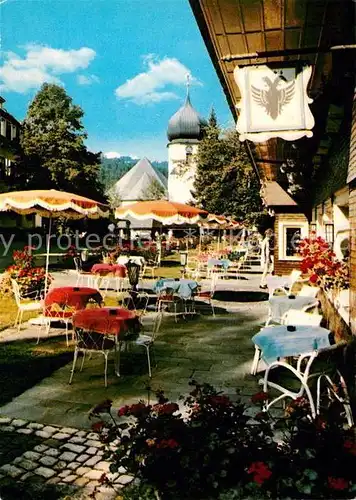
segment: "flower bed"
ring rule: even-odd
[[[340,412],[335,412],[332,405],[325,408],[323,414],[312,420],[309,415],[310,409],[304,397],[294,401],[286,408],[285,416],[277,420],[259,409],[253,412],[238,400],[233,401],[226,395],[217,392],[209,385],[192,382],[194,388],[184,402],[184,408],[166,399],[162,392],[157,393],[157,403],[153,404],[142,402],[122,407],[118,412],[118,420],[113,416],[110,400],[105,401],[94,410],[93,415],[103,419],[93,424],[93,430],[99,432],[102,441],[109,446],[104,458],[112,460],[110,471],[115,473],[121,466],[137,478],[133,485],[124,490],[123,497],[128,500],[147,499],[177,500],[182,499],[212,499],[229,500],[245,498],[286,498],[307,499],[354,498],[356,490],[356,442],[353,430],[344,430]],[[267,394],[260,392],[251,399],[254,404],[263,405]],[[109,482],[108,477],[103,477],[102,482]],[[109,415],[110,419],[103,418],[103,414]]]
[[[35,292],[37,292],[39,296],[44,292],[45,280],[45,269],[42,267],[34,267],[34,261],[31,247],[25,246],[23,250],[17,250],[13,252],[13,256],[14,264],[10,266],[6,269],[5,274],[1,283],[1,293],[12,293],[11,279],[16,280],[24,297],[27,295],[33,297]],[[48,285],[50,284],[52,279],[50,275],[48,277]]]

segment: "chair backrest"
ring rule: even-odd
[[[166,287],[158,292],[157,294],[158,296],[158,300],[162,299],[167,300],[173,300],[174,296],[176,293],[174,289],[167,286],[168,287]]]
[[[160,313],[156,315],[153,325],[152,334],[152,339],[153,341],[156,337],[160,329],[162,321],[163,314],[161,313]]]
[[[116,261],[117,265],[118,264],[126,265],[129,259],[127,256],[119,256]]]
[[[17,305],[20,305],[22,297],[21,296],[20,288],[16,280],[12,279],[11,278],[12,287],[15,299]]]
[[[212,295],[213,295],[216,289],[216,287],[218,279],[218,273],[213,273],[211,274],[211,278],[210,291]]]
[[[74,332],[75,341],[79,347],[83,349],[94,350],[103,350],[106,337],[105,335],[75,327]]]
[[[297,310],[289,310],[286,314],[284,318],[284,325],[292,325],[296,326],[300,325],[305,326],[320,326],[322,319],[322,315],[316,314],[312,314],[304,312]]]
[[[316,297],[319,291],[319,288],[317,287],[312,287],[307,285],[303,285],[303,286],[299,293],[298,294],[299,296],[308,297]]]
[[[78,257],[74,257],[73,259],[77,273],[80,273],[82,271],[82,267],[80,258]]]
[[[292,270],[289,277],[290,285],[291,286],[299,279],[302,273],[300,270]]]

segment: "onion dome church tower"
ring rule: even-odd
[[[169,141],[168,146],[168,192],[169,200],[177,202],[186,203],[193,201],[194,180],[196,164],[195,159],[199,143],[202,138],[203,132],[203,128],[206,124],[206,121],[200,117],[191,104],[189,92],[189,77],[187,77],[187,96],[184,104],[170,119],[168,124],[167,135]]]

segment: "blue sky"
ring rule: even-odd
[[[85,111],[84,124],[88,134],[88,147],[94,151],[110,152],[162,160],[167,159],[166,129],[169,118],[181,105],[185,96],[185,77],[188,71],[192,75],[191,93],[192,103],[201,115],[207,116],[213,104],[222,126],[233,126],[232,116],[187,0],[0,0],[2,51],[0,70],[0,92],[6,100],[6,109],[20,120],[24,118],[29,104],[44,81],[60,82],[74,100]]]

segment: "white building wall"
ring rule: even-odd
[[[197,153],[198,148],[198,144],[186,143],[180,142],[182,143],[172,143],[168,144],[168,194],[169,200],[182,203],[187,203],[194,200],[191,193],[194,189],[194,181],[196,165],[194,159]],[[190,155],[189,164],[186,165],[187,156],[186,151],[187,146],[192,146],[192,154]]]

